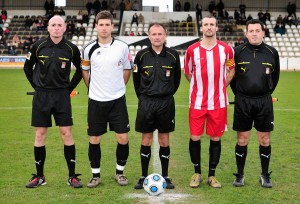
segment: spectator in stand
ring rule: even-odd
[[[175,11],[181,11],[181,4],[179,0],[178,0],[175,5]]]
[[[5,46],[6,44],[6,36],[4,35],[0,35],[0,45],[1,45]]]
[[[282,23],[283,21],[282,15],[280,13],[279,16],[277,18],[276,23]]]
[[[22,47],[23,51],[23,55],[25,53],[28,53],[31,47],[32,43],[29,38],[26,38],[24,43],[23,44],[23,49]]]
[[[121,2],[119,4],[120,16],[120,18],[121,20],[125,9],[126,4],[125,6],[124,0],[121,0]]]
[[[237,25],[234,21],[231,25],[232,31],[234,33],[238,31]]]
[[[1,15],[4,14],[7,18],[7,12],[5,8],[2,8]]]
[[[290,21],[290,25],[294,25],[297,26],[298,24],[298,20],[294,18],[296,17],[292,16],[291,15]]]
[[[286,33],[285,26],[284,24],[278,23],[280,24],[276,24],[274,28],[275,33],[280,33],[282,35]]]
[[[289,25],[290,27],[290,21],[288,15],[285,15],[285,16],[282,21],[282,24],[285,25]]]
[[[38,21],[33,21],[31,28],[32,31],[37,31],[38,29]]]
[[[131,26],[133,23],[136,23],[137,27],[138,25],[138,17],[137,13],[133,13],[135,14],[132,16]]]
[[[224,35],[227,31],[227,34],[229,32],[231,36],[232,32],[232,26],[227,22],[226,22],[223,28]]]
[[[7,46],[8,50],[8,54],[13,55],[17,55],[16,51],[16,47],[11,44],[8,44]]]
[[[2,33],[0,33],[1,36],[3,34],[3,30],[2,27],[3,29],[4,23],[3,21],[0,17],[0,27],[2,30]]]
[[[234,43],[235,48],[236,47],[242,44],[244,44],[244,42],[243,38],[239,38],[237,42]]]
[[[129,35],[130,36],[135,36],[134,32],[132,30]]]
[[[297,17],[296,16],[296,4],[294,3],[289,2],[287,6],[288,17],[294,16],[296,20]]]
[[[267,9],[264,15],[265,21],[270,21],[271,19],[271,15]]]
[[[33,23],[30,17],[28,16],[26,16],[24,26],[25,26],[25,30],[30,30],[30,26],[31,27]]]
[[[95,11],[95,15],[96,15],[100,12],[101,8],[101,2],[99,0],[95,0],[93,4],[93,8]]]
[[[55,4],[53,0],[50,0],[49,5],[49,11],[52,11],[53,13],[55,6]]]
[[[246,22],[253,19],[252,15],[250,14],[249,14],[246,20]]]
[[[236,9],[235,8],[234,14],[234,18],[236,21],[240,18],[240,14],[238,10]]]
[[[89,17],[91,15],[91,11],[93,8],[93,3],[90,1],[92,0],[88,0],[86,4],[86,8],[88,12]]]
[[[227,10],[223,9],[221,13],[221,16],[218,16],[224,20],[229,20],[229,14]]]
[[[71,39],[75,31],[75,26],[72,20],[69,20],[66,27],[66,33],[65,31],[67,38],[67,39]]]
[[[6,27],[5,31],[4,29],[4,34],[5,36],[9,36],[11,32],[9,27]]]
[[[142,33],[142,36],[148,36],[148,35],[144,30]]]
[[[56,10],[57,14],[57,15],[64,16],[65,16],[65,10],[64,12],[63,8],[59,8]],[[50,18],[49,17],[49,19],[50,19]]]
[[[128,11],[132,11],[132,6],[133,6],[130,0],[126,0],[125,6],[125,10]]]
[[[264,23],[265,25],[265,16],[263,12],[261,11],[263,10],[260,10],[257,15],[258,15],[258,19]]]
[[[202,5],[198,3],[196,5],[196,17],[197,21],[201,20],[202,18]]]
[[[102,3],[102,10],[108,10],[108,4],[106,0],[103,0]]]
[[[5,23],[7,19],[7,16],[3,13],[1,13],[1,18],[0,19],[1,19],[3,23]]]
[[[219,2],[216,7],[217,7],[218,15],[220,17],[223,19],[224,18],[223,13],[224,8],[225,8],[224,4],[222,0],[219,0]]]
[[[189,13],[186,21],[188,22],[192,22],[193,20],[191,15]]]
[[[81,24],[83,19],[83,17],[82,10],[79,10],[78,14],[76,16],[76,22]]]
[[[46,12],[45,16],[46,15],[49,13],[50,8],[50,4],[49,0],[46,0],[44,4],[44,8]]]
[[[115,12],[117,8],[117,5],[115,1],[113,0],[110,5],[110,12],[113,16],[113,18],[116,18],[116,13]]]
[[[86,34],[86,31],[83,25],[81,23],[80,27],[77,28],[78,32],[77,30],[78,35],[83,36],[87,35]]]
[[[12,43],[11,44],[17,48],[18,48],[21,42],[19,36],[16,34],[15,34],[12,39]]]
[[[215,1],[210,1],[209,5],[208,6],[208,10],[212,15],[213,11],[215,11],[217,9],[215,3]]]
[[[246,16],[246,12],[245,14],[246,10],[246,5],[244,4],[240,4],[239,7],[240,11],[240,15],[243,16],[243,15]]]
[[[184,10],[185,12],[189,12],[191,7],[191,5],[189,1],[186,1],[184,4]]]
[[[138,1],[136,0],[135,0],[132,7],[133,11],[139,11],[140,10],[140,6]]]
[[[129,35],[128,31],[125,31],[124,36],[129,36]]]
[[[271,38],[270,37],[270,33],[268,28],[265,24],[264,27],[265,37]]]
[[[144,17],[141,12],[138,17],[138,22],[142,24],[144,24]]]

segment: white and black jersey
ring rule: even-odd
[[[82,69],[90,72],[89,87],[89,98],[98,101],[109,101],[117,99],[121,97],[125,94],[126,88],[123,76],[123,71],[126,69],[131,69],[131,60],[132,58],[127,44],[119,40],[112,38],[112,41],[108,44],[104,45],[100,45],[97,39],[91,41],[83,47],[82,54]]]

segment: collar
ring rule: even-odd
[[[149,51],[151,52],[153,56],[159,55],[164,57],[165,55],[166,57],[166,48],[164,44],[163,47],[160,53],[158,55],[152,48],[152,46],[149,47]]]
[[[110,46],[114,43],[115,39],[113,36],[111,40]],[[100,47],[101,47],[99,43],[98,37],[97,36],[97,41],[96,41],[99,46]]]
[[[65,43],[65,38],[63,37],[61,41],[57,44],[56,44],[51,40],[50,35],[47,40],[47,42],[49,45],[49,46],[53,47],[51,46],[56,46],[60,48],[64,48],[63,47]]]
[[[248,48],[250,51],[251,52],[258,51],[262,51],[265,47],[265,43],[263,42],[259,45],[258,46],[254,45],[251,45],[248,41],[246,44]]]

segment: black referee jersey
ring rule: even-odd
[[[181,67],[179,55],[176,50],[169,48],[164,46],[161,53],[157,54],[151,47],[146,48],[138,52],[136,56],[134,61],[133,74],[133,78],[135,90],[137,96],[144,95],[156,97],[167,96],[172,96],[177,90],[179,86],[181,77]]]
[[[67,89],[71,91],[75,88],[80,81],[82,77],[81,66],[81,61],[80,52],[77,46],[76,46],[69,41],[63,38],[58,44],[55,44],[50,37],[37,41],[32,47],[30,51],[27,55],[26,61],[24,65],[24,71],[28,80],[31,84],[33,88],[52,89]],[[76,71],[72,78],[70,83],[71,62],[76,67]]]
[[[263,96],[268,94],[272,94],[278,84],[280,71],[280,66],[279,57],[278,53],[276,49],[268,45],[263,42],[261,45],[257,46],[252,45],[247,42],[246,43],[234,48],[235,54],[235,76],[231,82],[230,85],[234,93],[239,93],[246,96],[254,97],[259,96]]]

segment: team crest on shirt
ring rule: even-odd
[[[64,68],[62,69],[66,68],[66,62],[62,62],[61,68]]]
[[[31,52],[28,52],[26,56],[26,59],[29,60],[31,56]]]
[[[133,64],[133,68],[132,66],[133,72],[138,72],[138,68],[137,64]]]

